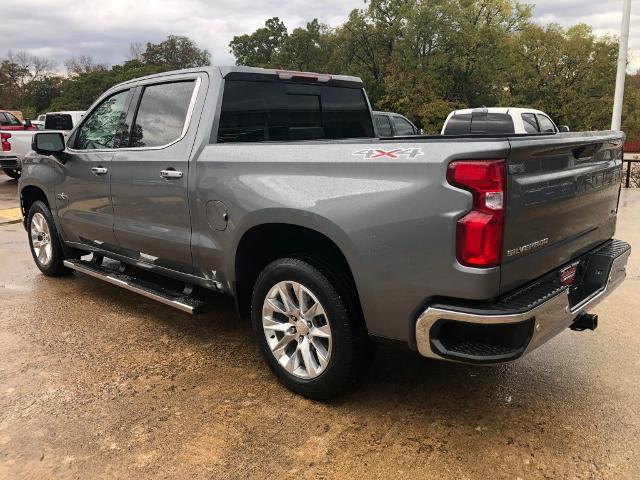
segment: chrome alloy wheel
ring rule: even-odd
[[[269,291],[263,303],[262,314],[262,321],[265,337],[272,352],[279,364],[288,372],[297,377],[305,379],[312,379],[318,377],[326,368],[330,360],[332,343],[331,338],[331,330],[327,316],[323,307],[314,294],[303,285],[294,281],[282,281],[273,286]]]
[[[41,213],[37,212],[32,217],[30,230],[32,247],[38,262],[38,263],[44,267],[50,264],[52,257],[52,246],[49,226],[45,218]]]

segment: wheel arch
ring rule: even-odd
[[[354,304],[361,316],[362,310],[353,263],[348,260],[352,254],[352,245],[343,238],[338,240],[306,224],[294,223],[274,219],[274,220],[252,225],[239,235],[234,252],[232,269],[233,273],[233,284],[238,312],[242,318],[248,317],[252,290],[259,274],[266,265],[275,259],[287,256],[302,257],[310,259],[328,260],[343,270],[345,279],[354,294]],[[307,212],[306,220],[311,218]]]
[[[30,184],[22,186],[20,193],[20,206],[23,217],[23,224],[26,229],[29,211],[34,202],[39,200],[46,204],[49,209],[51,210],[55,221],[55,216],[50,202],[44,190],[36,185]]]

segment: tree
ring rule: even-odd
[[[234,36],[229,46],[236,59],[236,64],[263,67],[273,67],[276,59],[281,50],[288,35],[287,29],[283,22],[276,16],[267,20],[264,28],[260,28],[251,34],[247,34],[239,36]]]
[[[88,73],[96,71],[105,71],[109,66],[105,63],[96,62],[90,55],[80,55],[77,57],[73,56],[65,62],[65,66],[70,77],[71,76],[76,76],[84,73]]]
[[[609,129],[616,71],[617,43],[608,37],[596,37],[588,25],[579,24],[568,29],[551,23],[545,27],[530,25],[513,37],[513,57],[505,77],[506,83],[501,102],[506,105],[535,107],[547,111],[559,124],[566,124],[575,130]]]
[[[210,65],[211,61],[211,55],[208,50],[198,48],[196,44],[188,37],[182,36],[169,35],[165,40],[157,44],[147,43],[145,51],[141,55],[143,64],[160,67],[164,71],[197,67]]]

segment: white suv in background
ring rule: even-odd
[[[538,110],[527,108],[501,107],[465,109],[452,111],[448,116],[441,131],[441,135],[486,134],[523,134],[568,132],[569,128],[565,126],[557,127],[547,114]]]

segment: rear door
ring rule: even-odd
[[[622,164],[622,133],[585,132],[577,134],[543,135],[510,139],[511,151],[507,160],[507,211],[505,221],[501,290],[505,292],[561,266],[612,237],[615,229]]]
[[[173,76],[150,80],[138,87],[127,122],[131,127],[128,147],[118,151],[112,163],[111,190],[115,221],[114,225],[115,235],[122,253],[138,260],[185,273],[192,272],[191,246],[191,225],[188,190],[189,159],[199,118],[193,118],[194,105],[205,76],[192,74]]]

